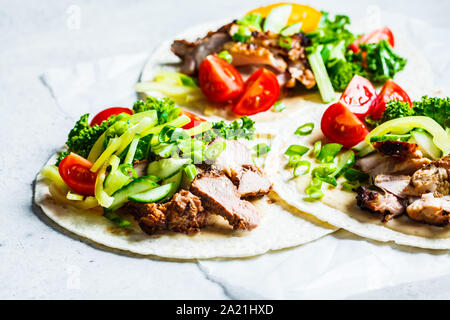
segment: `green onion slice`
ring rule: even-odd
[[[328,163],[333,162],[333,161],[335,157],[343,147],[341,144],[334,143],[330,143],[323,146],[317,158],[317,159],[323,163]]]
[[[217,158],[222,152],[226,148],[226,144],[225,141],[217,141],[219,142],[214,142],[207,147],[204,154],[207,159],[213,160]]]
[[[228,63],[232,63],[233,58],[231,54],[226,50],[221,51],[218,55],[218,57],[228,62]]]
[[[319,139],[319,141],[315,142],[313,152],[316,157],[318,157],[322,148],[322,143]]]
[[[192,164],[189,164],[191,165],[187,165],[184,169],[184,173],[185,172],[187,178],[191,181],[197,176],[198,172],[196,166]]]
[[[300,155],[301,156],[305,154],[309,151],[309,148],[299,145],[292,144],[294,145],[290,145],[284,154],[288,156],[296,155]]]
[[[297,128],[297,129],[295,132],[296,135],[305,136],[311,134],[314,128],[314,123],[310,122],[312,123],[307,123]]]
[[[252,148],[255,150],[257,156],[261,156],[266,154],[272,149],[265,143],[260,143],[256,145]]]
[[[352,190],[360,186],[360,183],[357,181],[352,181],[354,182],[348,181],[346,181],[342,183],[342,189],[346,191],[354,191]]]
[[[302,176],[310,172],[311,164],[310,162],[306,160],[303,160],[298,162],[294,170],[293,174],[295,177],[300,176]]]
[[[352,168],[349,168],[344,174],[345,179],[346,179],[349,181],[357,181],[361,182],[366,180],[370,177],[369,176],[368,174]]]
[[[285,110],[286,109],[286,105],[281,101],[278,101],[274,104],[273,109],[276,112],[281,112]]]

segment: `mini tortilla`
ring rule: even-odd
[[[51,196],[48,189],[48,181],[38,174],[35,189],[35,201],[49,218],[68,231],[82,238],[107,247],[145,256],[149,255],[177,259],[203,259],[220,257],[229,258],[246,257],[262,254],[268,251],[282,249],[310,242],[335,231],[335,228],[287,204],[273,193],[253,202],[260,212],[262,217],[260,225],[256,229],[246,232],[231,230],[227,222],[217,216],[213,217],[214,226],[207,227],[197,234],[193,235],[188,235],[172,232],[162,232],[151,236],[144,233],[130,215],[125,217],[134,224],[128,228],[119,228],[101,215],[101,211],[91,210],[84,211],[65,205],[56,202]],[[270,142],[267,138],[248,142],[251,147],[261,141]],[[56,159],[56,154],[47,163],[54,164]]]

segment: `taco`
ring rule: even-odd
[[[272,183],[262,168],[272,137],[268,135],[254,135],[254,122],[247,118],[227,124],[223,122],[212,123],[204,121],[198,126],[189,128],[190,119],[171,100],[150,98],[146,102],[138,101],[131,110],[124,108],[111,108],[100,113],[88,124],[88,115],[83,115],[71,131],[64,150],[51,158],[38,177],[35,192],[35,201],[49,218],[65,229],[84,239],[109,248],[122,250],[141,255],[154,255],[167,258],[189,259],[251,256],[308,242],[332,232],[336,229],[302,212],[270,194]]]

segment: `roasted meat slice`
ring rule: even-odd
[[[412,175],[410,187],[406,191],[407,194],[412,195],[420,195],[428,193],[433,193],[436,197],[440,197],[450,195],[450,154],[444,157],[433,161],[426,166],[418,170]]]
[[[379,141],[372,144],[377,151],[385,155],[403,159],[416,158],[422,158],[422,153],[418,150],[418,145],[414,143],[410,143],[402,141]]]
[[[269,66],[273,69],[278,73],[281,73],[285,71],[287,67],[287,64],[282,57],[274,55],[269,49],[263,47],[257,46],[251,43],[229,42],[224,45],[224,49],[228,51],[231,55],[233,57],[232,64],[237,67],[250,65]]]
[[[173,196],[172,200],[164,204],[152,203],[139,203],[129,202],[127,207],[138,222],[142,230],[148,234],[152,234],[157,231],[162,230],[169,230],[177,232],[190,233],[195,233],[200,231],[200,229],[206,225],[208,213],[204,209],[199,198],[186,190],[182,190]]]
[[[241,200],[240,195],[236,187],[229,178],[223,174],[212,171],[201,173],[197,176],[191,185],[190,191],[194,194],[201,198],[202,203],[207,211],[223,216],[229,222],[233,229],[242,230],[249,230],[253,229],[259,224],[260,218],[258,210],[249,202],[245,200]]]
[[[176,40],[172,43],[171,48],[172,52],[182,60],[181,72],[189,75],[193,75],[197,72],[200,65],[204,58],[210,54],[221,51],[225,43],[231,40],[228,31],[229,25],[226,25],[215,32],[209,32],[204,38],[198,39],[194,42],[190,42],[185,40]]]
[[[382,221],[386,222],[393,218],[403,214],[405,210],[405,206],[403,202],[397,197],[390,193],[382,193],[368,188],[363,186],[361,186],[356,189],[357,194],[356,201],[357,199],[357,204],[361,209],[366,210],[370,212],[380,214],[382,217]]]
[[[435,197],[432,193],[428,193],[422,195],[420,199],[415,200],[407,207],[406,211],[409,217],[413,220],[430,224],[438,226],[444,226],[449,223],[450,211],[450,196],[440,197]]]
[[[262,196],[270,191],[272,184],[264,172],[254,165],[249,149],[245,145],[238,141],[234,140],[227,140],[225,149],[215,160],[212,166],[214,170],[225,173],[236,186],[242,197],[249,198],[254,198]],[[222,141],[222,138],[215,140],[218,141]]]
[[[379,187],[385,191],[393,194],[401,198],[405,198],[409,197],[405,194],[404,190],[408,187],[411,180],[411,177],[407,175],[392,175],[380,174],[375,177],[374,182],[375,186]]]
[[[374,178],[380,174],[395,174],[412,175],[414,172],[423,167],[431,162],[431,160],[424,158],[418,158],[402,159],[393,157],[385,156],[377,153],[360,159],[357,161],[356,166],[360,168],[363,171],[369,174]]]

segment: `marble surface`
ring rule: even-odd
[[[32,207],[33,180],[44,162],[65,142],[65,134],[81,112],[120,102],[108,97],[108,88],[104,88],[101,101],[97,96],[79,103],[59,101],[55,88],[49,86],[44,77],[51,70],[67,70],[77,65],[111,57],[148,54],[163,40],[190,26],[215,19],[232,16],[258,5],[261,1],[246,1],[243,8],[238,0],[219,1],[209,6],[210,1],[32,1],[15,2],[0,0],[0,107],[2,111],[0,165],[0,298],[7,299],[74,299],[78,298],[173,299],[307,298],[390,299],[394,298],[417,299],[450,298],[450,265],[448,253],[436,253],[375,243],[357,238],[343,231],[303,246],[250,259],[226,261],[174,262],[138,258],[116,253],[84,243],[63,233]],[[369,5],[376,5],[388,14],[385,20],[388,25],[398,11],[413,19],[417,19],[442,32],[442,39],[448,39],[450,3],[446,1],[429,1],[425,7],[422,1],[345,1],[346,5],[333,1],[304,1],[333,12],[342,12],[346,7],[353,16],[366,15]],[[444,87],[449,87],[449,58],[431,60],[438,81]],[[315,273],[302,272],[307,264],[317,266]],[[409,270],[395,270],[398,263],[412,266]],[[71,19],[76,11],[80,10],[80,25]],[[350,251],[360,259],[347,260]],[[423,47],[427,54],[439,47]],[[129,73],[131,90],[134,73]],[[124,94],[124,101],[134,98]]]

